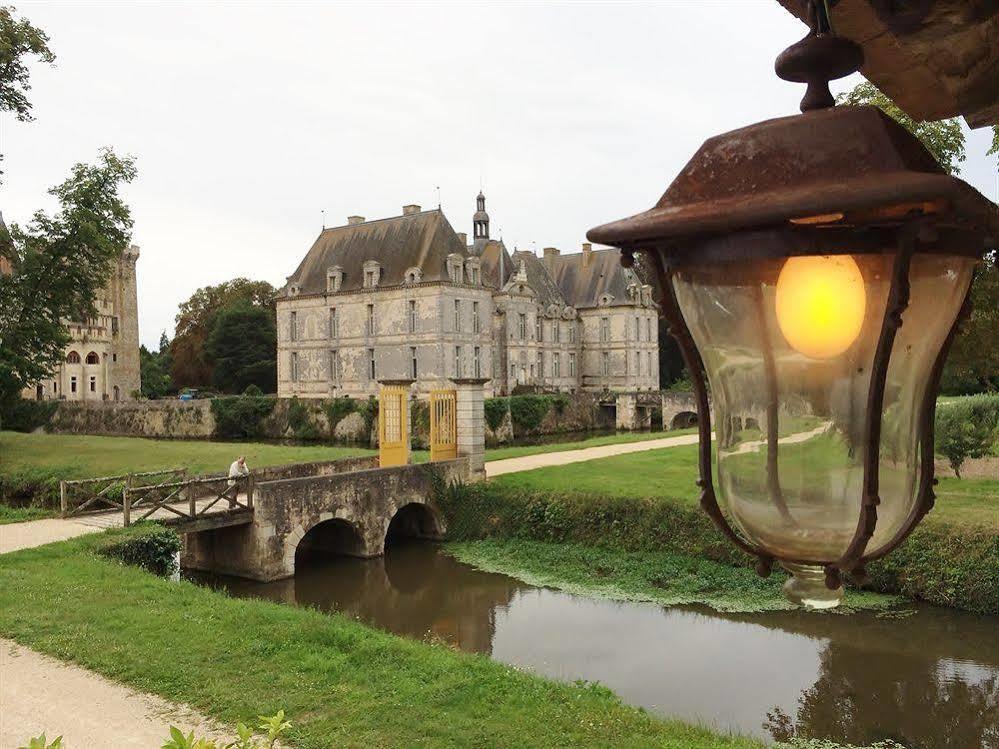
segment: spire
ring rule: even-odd
[[[489,217],[485,207],[485,195],[480,191],[476,199],[477,208],[473,218],[473,240],[489,240]]]

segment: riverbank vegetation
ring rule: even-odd
[[[79,664],[132,687],[187,704],[229,725],[249,715],[284,710],[293,724],[285,743],[306,749],[334,746],[416,747],[549,746],[663,747],[677,749],[757,749],[763,745],[751,739],[723,736],[679,722],[656,720],[641,710],[625,706],[607,689],[597,685],[555,683],[487,659],[385,634],[341,616],[256,600],[235,599],[185,582],[175,583],[102,558],[92,551],[106,538],[103,534],[4,555],[0,571],[0,634],[38,651]]]
[[[520,539],[648,553],[663,552],[747,568],[752,560],[726,540],[697,504],[694,484],[696,449],[681,447],[631,454],[560,467],[505,475],[481,485],[455,486],[440,490],[438,501],[444,513],[450,540]],[[999,527],[995,500],[999,482],[980,482],[985,487],[980,494],[949,496],[942,480],[937,507],[900,548],[868,566],[868,589],[986,614],[999,614]],[[979,482],[953,479],[962,489]]]
[[[780,591],[786,576],[778,571],[765,580],[747,567],[736,567],[707,559],[684,556],[667,551],[636,551],[571,543],[556,543],[519,539],[450,543],[444,549],[459,561],[485,571],[507,574],[531,585],[554,588],[578,595],[632,601],[645,601],[669,606],[701,604],[723,612],[756,612],[797,609]],[[901,603],[899,599],[870,592],[849,590],[838,613],[859,609],[886,609]]]

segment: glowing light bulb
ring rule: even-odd
[[[788,344],[797,351],[811,358],[824,359],[835,357],[847,350],[859,336],[863,324],[866,307],[866,295],[863,277],[855,260],[850,255],[792,257],[786,261],[778,277],[776,288],[776,314],[779,327]]]

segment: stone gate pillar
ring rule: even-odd
[[[470,475],[473,480],[479,480],[485,477],[484,460],[485,443],[484,386],[489,378],[457,378],[452,380],[456,389],[456,411],[457,455],[469,457]]]

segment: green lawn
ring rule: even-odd
[[[44,508],[36,507],[9,507],[0,503],[0,525],[27,521],[53,517],[57,515],[55,511]]]
[[[222,442],[191,440],[158,440],[128,437],[0,432],[0,476],[42,470],[60,473],[62,478],[79,478],[112,475],[174,467],[186,467],[193,473],[224,471],[237,456],[244,454],[250,467],[328,460],[371,453],[363,448],[319,445],[286,445],[245,442]]]
[[[722,736],[679,722],[657,720],[643,711],[623,705],[608,689],[593,684],[567,684],[546,680],[486,658],[384,634],[345,617],[263,601],[235,599],[185,582],[173,583],[96,556],[89,550],[103,539],[94,536],[5,555],[0,560],[0,634],[41,652],[79,664],[132,687],[190,705],[230,725],[258,714],[272,714],[283,708],[294,725],[287,744],[305,749],[336,747],[432,747],[436,749],[475,747],[659,747],[669,749],[761,749],[755,740]]]
[[[618,600],[647,601],[668,606],[702,604],[722,612],[754,612],[797,608],[782,594],[781,587],[787,576],[778,569],[768,578],[763,579],[750,569],[661,550],[630,551],[622,549],[565,542],[555,543],[518,539],[476,541],[446,544],[445,550],[460,561],[486,571],[506,574],[536,586],[557,588],[574,594]],[[886,609],[900,602],[899,598],[849,589],[839,613],[861,608]]]
[[[654,440],[696,433],[696,428],[661,432],[626,432],[615,434],[597,436],[580,441],[521,446],[497,447],[486,450],[486,461],[506,459],[538,454],[567,451],[616,444],[624,444]]]
[[[493,480],[500,486],[525,490],[560,493],[570,490],[584,494],[594,494],[612,497],[651,497],[668,498],[690,506],[698,502],[699,490],[695,483],[697,475],[697,446],[682,446],[617,456],[574,464],[503,475]],[[999,530],[999,479],[959,479],[942,476],[936,490],[937,502],[927,521],[982,526]]]

